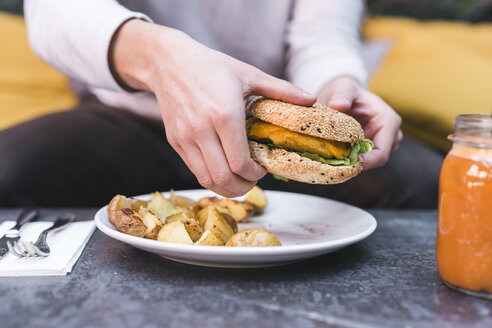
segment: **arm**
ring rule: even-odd
[[[355,117],[362,125],[366,136],[374,141],[375,146],[374,150],[361,156],[365,170],[384,165],[388,160],[391,152],[396,151],[403,135],[400,129],[401,119],[399,115],[379,97],[365,89],[367,76],[361,55],[360,24],[363,11],[363,0],[325,0],[321,1],[311,0],[299,0],[294,10],[294,15],[288,36],[289,49],[288,54],[288,75],[293,82],[311,92],[315,92],[318,96],[318,101],[333,108],[347,113]]]

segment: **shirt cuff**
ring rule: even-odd
[[[149,22],[153,22],[149,17],[141,13],[129,11],[129,10],[122,8],[121,10],[111,15],[109,19],[104,22],[100,27],[97,37],[95,48],[97,52],[95,66],[102,68],[99,78],[98,85],[104,88],[126,92],[130,91],[129,90],[120,85],[111,71],[109,63],[109,50],[110,44],[114,35],[121,25],[132,19],[141,19]]]

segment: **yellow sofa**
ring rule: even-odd
[[[417,138],[444,152],[449,148],[450,144],[445,137],[453,132],[453,123],[456,115],[467,113],[492,113],[492,24],[481,24],[475,25],[453,22],[422,22],[411,19],[375,17],[365,23],[364,33],[366,38],[371,40],[388,39],[393,46],[384,62],[370,81],[370,89],[384,99],[397,110],[404,120],[403,129],[407,134]]]
[[[68,109],[77,104],[77,96],[69,89],[69,80],[63,75],[36,57],[32,52],[28,44],[24,20],[20,17],[9,14],[0,13],[0,43],[1,47],[0,56],[0,129],[49,113]]]

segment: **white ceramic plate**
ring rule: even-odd
[[[319,197],[286,192],[272,191],[265,191],[268,199],[268,205],[263,214],[249,219],[249,223],[239,223],[239,230],[254,228],[261,228],[271,231],[281,242],[283,246],[275,247],[231,247],[187,245],[163,242],[136,237],[119,232],[110,222],[107,215],[107,206],[100,209],[95,216],[96,225],[104,233],[113,238],[143,250],[160,255],[168,259],[185,263],[204,266],[237,268],[254,267],[265,267],[285,264],[333,252],[343,247],[357,242],[369,236],[376,228],[376,220],[372,215],[362,209],[339,202]],[[176,194],[197,200],[203,197],[218,196],[212,192],[207,190],[188,190],[184,191],[176,191]],[[150,200],[150,194],[136,197],[145,200]],[[168,198],[168,193],[162,193]]]

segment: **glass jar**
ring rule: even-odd
[[[492,114],[457,115],[455,122],[455,134],[448,137],[453,143],[452,148],[444,160],[440,174],[436,255],[439,273],[444,283],[451,288],[473,295],[492,299]]]

